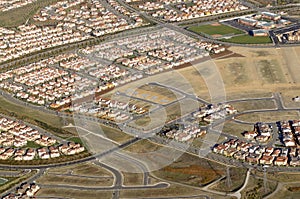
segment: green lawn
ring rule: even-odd
[[[24,148],[41,148],[41,145],[36,144],[34,141],[28,141],[26,147]]]
[[[244,32],[240,30],[233,28],[229,26],[223,25],[221,24],[217,26],[215,26],[208,24],[209,25],[193,26],[192,26],[187,29],[197,33],[204,33],[210,35],[217,35],[215,34],[223,35],[232,34],[234,35],[239,34],[243,34]]]
[[[270,38],[271,37],[265,36],[259,37],[255,37],[248,35],[244,34],[246,35],[243,35],[232,37],[228,39],[222,39],[222,41],[233,43],[246,44],[265,44],[270,43],[272,42]]]
[[[4,178],[0,178],[0,185],[5,184],[8,180]]]

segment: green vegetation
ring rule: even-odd
[[[34,170],[26,174],[21,176],[22,177],[7,177],[5,178],[9,181],[6,181],[6,183],[1,185],[0,188],[0,193],[2,193],[6,190],[10,189],[11,188],[17,184],[18,184],[29,178],[35,174],[36,174],[36,170]]]
[[[81,139],[80,137],[74,137],[66,139],[71,142],[78,143],[83,146],[85,146],[85,144]]]
[[[23,24],[29,19],[36,13],[41,9],[48,5],[49,5],[58,1],[60,0],[46,0],[48,1],[42,0],[38,0],[38,1],[24,6],[22,7],[7,11],[8,12],[1,12],[0,15],[0,26],[7,27],[16,27]]]
[[[271,37],[265,36],[255,37],[248,35],[244,34],[246,35],[235,36],[228,39],[222,39],[221,41],[232,43],[245,44],[267,44],[272,42],[270,38]]]
[[[74,161],[76,160],[85,158],[90,156],[91,155],[89,152],[85,151],[78,154],[72,155],[63,155],[59,157],[50,159],[38,159],[38,158],[31,160],[27,160],[17,161],[12,158],[7,160],[0,160],[0,164],[7,165],[45,165],[65,162]]]
[[[266,187],[264,186],[264,182],[262,178],[258,178],[254,176],[250,176],[247,186],[241,193],[242,195],[242,199],[247,199],[254,198],[252,199],[261,198],[265,198],[263,197],[271,193],[276,189],[277,184],[278,183],[273,181],[267,180]]]
[[[33,141],[28,141],[26,146],[23,148],[40,148],[41,146],[37,144]]]
[[[67,137],[72,137],[75,135],[74,132],[70,131],[63,130],[62,128],[63,124],[64,126],[62,118],[59,117],[53,114],[47,113],[24,106],[11,102],[4,98],[5,97],[0,96],[0,102],[1,106],[0,109],[0,113],[10,116],[23,121],[28,122],[32,124],[37,125],[54,134],[60,137],[66,138]]]
[[[115,141],[119,143],[125,142],[129,140],[133,137],[125,133],[120,130],[110,127],[102,125],[100,125],[100,127],[103,131],[105,135],[107,138]]]
[[[224,25],[222,24],[216,25],[208,24],[210,25],[192,26],[187,29],[197,33],[204,33],[210,35],[227,35],[229,34],[234,35],[239,34],[243,34],[244,32],[238,29],[233,28],[229,26]]]
[[[224,178],[214,186],[212,188],[218,191],[229,192],[231,192],[238,189],[242,186],[243,186],[247,171],[247,169],[243,168],[236,168],[234,167],[229,169],[230,176],[230,180],[231,184],[228,184],[227,176]]]
[[[0,185],[6,184],[5,183],[9,180],[5,178],[4,178],[0,178]]]

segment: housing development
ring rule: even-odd
[[[298,76],[300,69],[300,1],[294,0],[104,0],[0,0],[0,198],[7,199],[36,198],[69,198],[88,199],[92,198],[133,199],[139,198],[152,199],[156,198],[243,199],[262,198],[267,199],[300,198],[300,80]]]

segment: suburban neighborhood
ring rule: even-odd
[[[300,0],[46,0],[0,0],[0,198],[6,199],[37,198],[111,199],[162,198],[166,199],[183,198],[268,199],[299,198],[300,188],[300,120],[299,95],[300,81],[298,77],[300,58]]]

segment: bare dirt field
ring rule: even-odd
[[[104,198],[111,198],[112,196],[112,191],[90,191],[78,190],[70,189],[52,188],[44,188],[40,190],[39,191],[36,196],[39,197],[44,197],[63,198],[71,198],[80,199],[85,198],[85,199]]]
[[[112,174],[108,171],[105,169],[91,163],[85,163],[81,164],[72,166],[61,167],[49,169],[48,172],[52,173],[65,174],[72,172],[72,174],[80,175],[93,176],[108,176],[112,177]]]
[[[300,47],[293,47],[292,50],[287,48],[277,49],[273,48],[263,49],[258,49],[242,47],[230,47],[229,50],[242,56],[238,57],[231,57],[223,59],[210,60],[206,62],[210,65],[216,65],[222,77],[226,91],[227,99],[234,99],[242,97],[270,97],[272,92],[282,92],[286,87],[296,86],[296,84],[293,75],[298,74],[300,69],[294,59],[294,55],[300,53]],[[209,77],[214,71],[213,67],[203,67],[204,64],[196,64],[191,67],[183,68],[175,71],[171,71],[151,77],[151,80],[148,78],[130,84],[130,87],[133,87],[145,85],[149,82],[159,82],[166,85],[170,85],[186,92],[197,95],[202,98],[210,101],[210,95],[206,85],[211,83],[203,77]],[[116,89],[120,90],[125,90],[129,88],[129,84]]]

